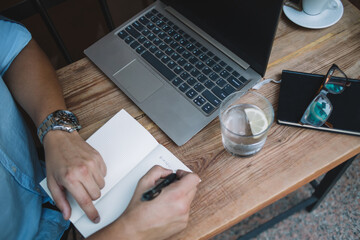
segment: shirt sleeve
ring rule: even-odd
[[[5,19],[0,15],[0,76],[3,76],[6,71],[9,67],[15,58],[22,50],[28,43],[32,39],[30,32],[22,25],[18,23]]]

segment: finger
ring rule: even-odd
[[[168,169],[166,169],[158,165],[157,165],[153,167],[142,177],[142,178],[139,183],[139,186],[140,184],[142,188],[149,189],[149,188],[154,186],[159,179],[164,178],[173,172],[172,170]]]
[[[99,189],[103,189],[105,185],[105,180],[103,175],[97,171],[93,171],[92,173],[92,177],[95,183],[98,187]]]
[[[177,173],[179,177],[179,181],[178,181],[171,185],[174,185],[172,186],[178,188],[179,191],[188,191],[194,188],[200,183],[200,179],[197,174],[183,171],[182,170],[178,170]]]
[[[93,203],[91,198],[88,193],[80,182],[75,183],[68,186],[65,186],[66,188],[72,195],[79,205],[83,210],[90,220],[94,222],[94,223],[98,223],[100,221],[100,217]]]
[[[99,186],[97,182],[93,176],[94,175],[91,175],[81,180],[81,183],[91,198],[91,200],[95,200],[99,198],[101,195],[100,187]]]
[[[63,218],[68,221],[71,215],[71,209],[66,197],[65,191],[54,181],[56,180],[51,180],[49,177],[48,182],[48,187],[55,202],[57,207],[60,209],[63,215]]]

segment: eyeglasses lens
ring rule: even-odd
[[[331,103],[327,97],[326,96],[326,95],[321,92],[311,103],[306,110],[303,116],[302,117],[301,122],[305,124],[310,124],[314,126],[319,127],[323,125],[327,120],[333,108]]]
[[[339,69],[335,68],[332,73],[331,76],[327,82],[326,82],[324,87],[331,93],[334,94],[339,94],[343,92],[347,83],[346,81],[346,77]]]

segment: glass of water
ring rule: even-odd
[[[261,150],[266,140],[268,131],[270,128],[274,120],[274,111],[272,105],[265,97],[258,93],[251,91],[246,92],[244,91],[239,91],[231,94],[221,103],[219,117],[220,121],[223,145],[227,151],[236,156],[250,156]]]

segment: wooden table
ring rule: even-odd
[[[57,71],[64,93],[68,107],[78,116],[83,128],[80,133],[86,139],[123,107],[146,128],[157,140],[171,151],[188,166],[201,177],[202,181],[192,206],[188,228],[172,239],[206,239],[221,232],[332,169],[360,152],[360,138],[352,136],[278,125],[274,122],[265,145],[261,152],[251,158],[240,158],[234,157],[225,151],[222,144],[218,117],[185,145],[178,147],[98,69],[87,59],[83,59]],[[332,27],[320,30],[305,29],[294,24],[282,14],[265,78],[280,79],[282,69],[324,74],[333,63],[338,64],[350,78],[360,78],[360,11],[347,1],[342,1],[345,9],[343,18]],[[276,113],[278,104],[279,84],[270,83],[258,91],[267,97],[273,105]]]

